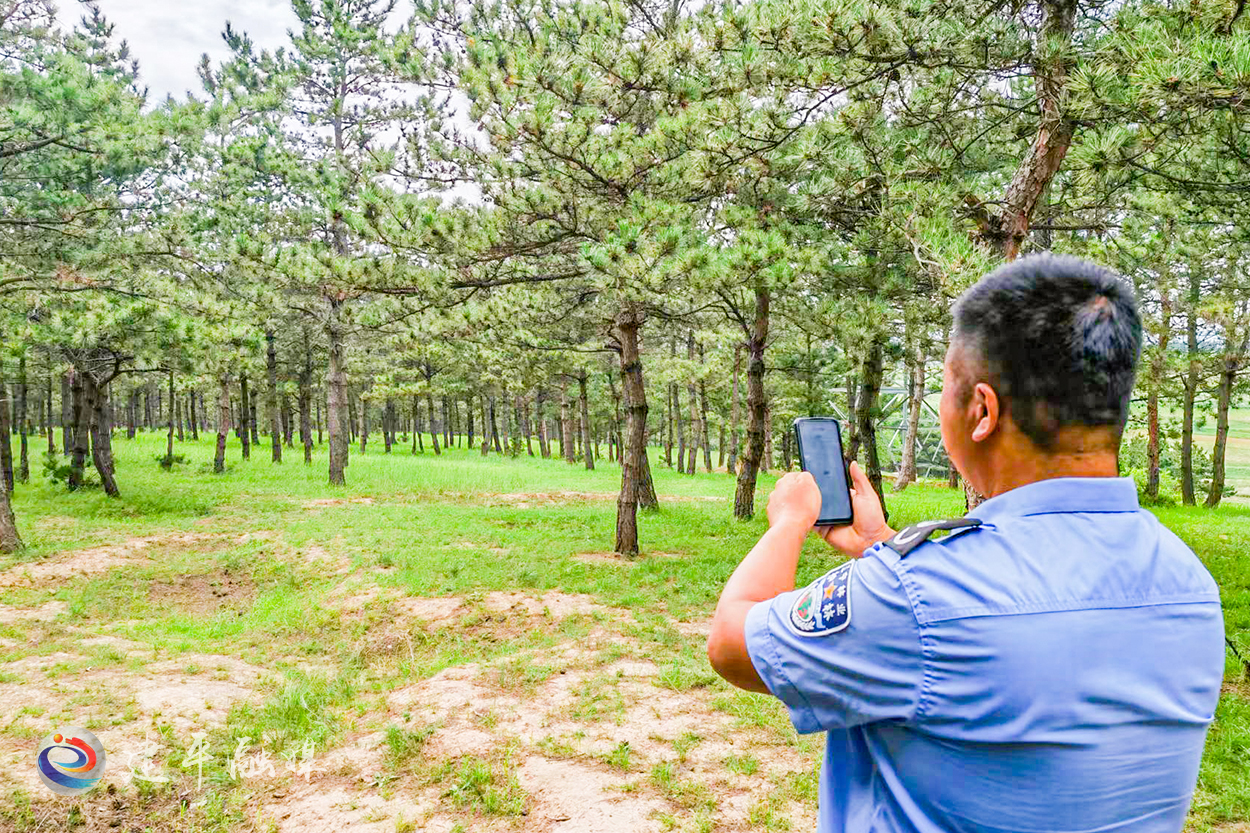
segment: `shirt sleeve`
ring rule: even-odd
[[[924,670],[919,628],[909,600],[896,573],[871,550],[851,565],[849,575],[835,576],[836,569],[812,584],[757,604],[748,613],[745,628],[747,650],[755,668],[770,692],[784,703],[797,732],[804,733],[848,727],[871,722],[914,717],[920,699]],[[843,618],[827,607],[828,618],[813,621],[810,605],[836,599],[835,589],[845,584],[848,611]]]

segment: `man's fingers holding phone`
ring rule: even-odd
[[[853,521],[850,525],[817,527],[816,531],[827,543],[851,557],[858,557],[868,548],[893,536],[894,531],[886,525],[882,504],[868,477],[855,461],[848,467],[851,480],[851,496],[853,511]]]

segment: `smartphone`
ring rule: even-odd
[[[838,419],[829,417],[796,418],[794,426],[801,469],[812,474],[820,490],[822,503],[817,525],[849,525],[853,519],[850,491],[849,473],[844,459]]]

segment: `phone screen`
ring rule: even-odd
[[[795,425],[802,469],[812,474],[821,492],[822,502],[818,523],[828,525],[849,523],[852,519],[852,510],[838,422],[831,418],[804,418],[796,420]]]

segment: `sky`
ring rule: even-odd
[[[142,83],[149,88],[149,104],[160,103],[168,93],[184,100],[187,89],[200,94],[201,89],[196,70],[201,55],[207,53],[215,63],[229,55],[221,36],[227,21],[251,36],[258,48],[273,49],[286,44],[286,31],[296,23],[288,0],[98,0],[103,13],[115,25],[114,38],[128,41],[132,55],[139,60]],[[67,27],[77,22],[83,13],[76,0],[58,0],[60,20]]]

